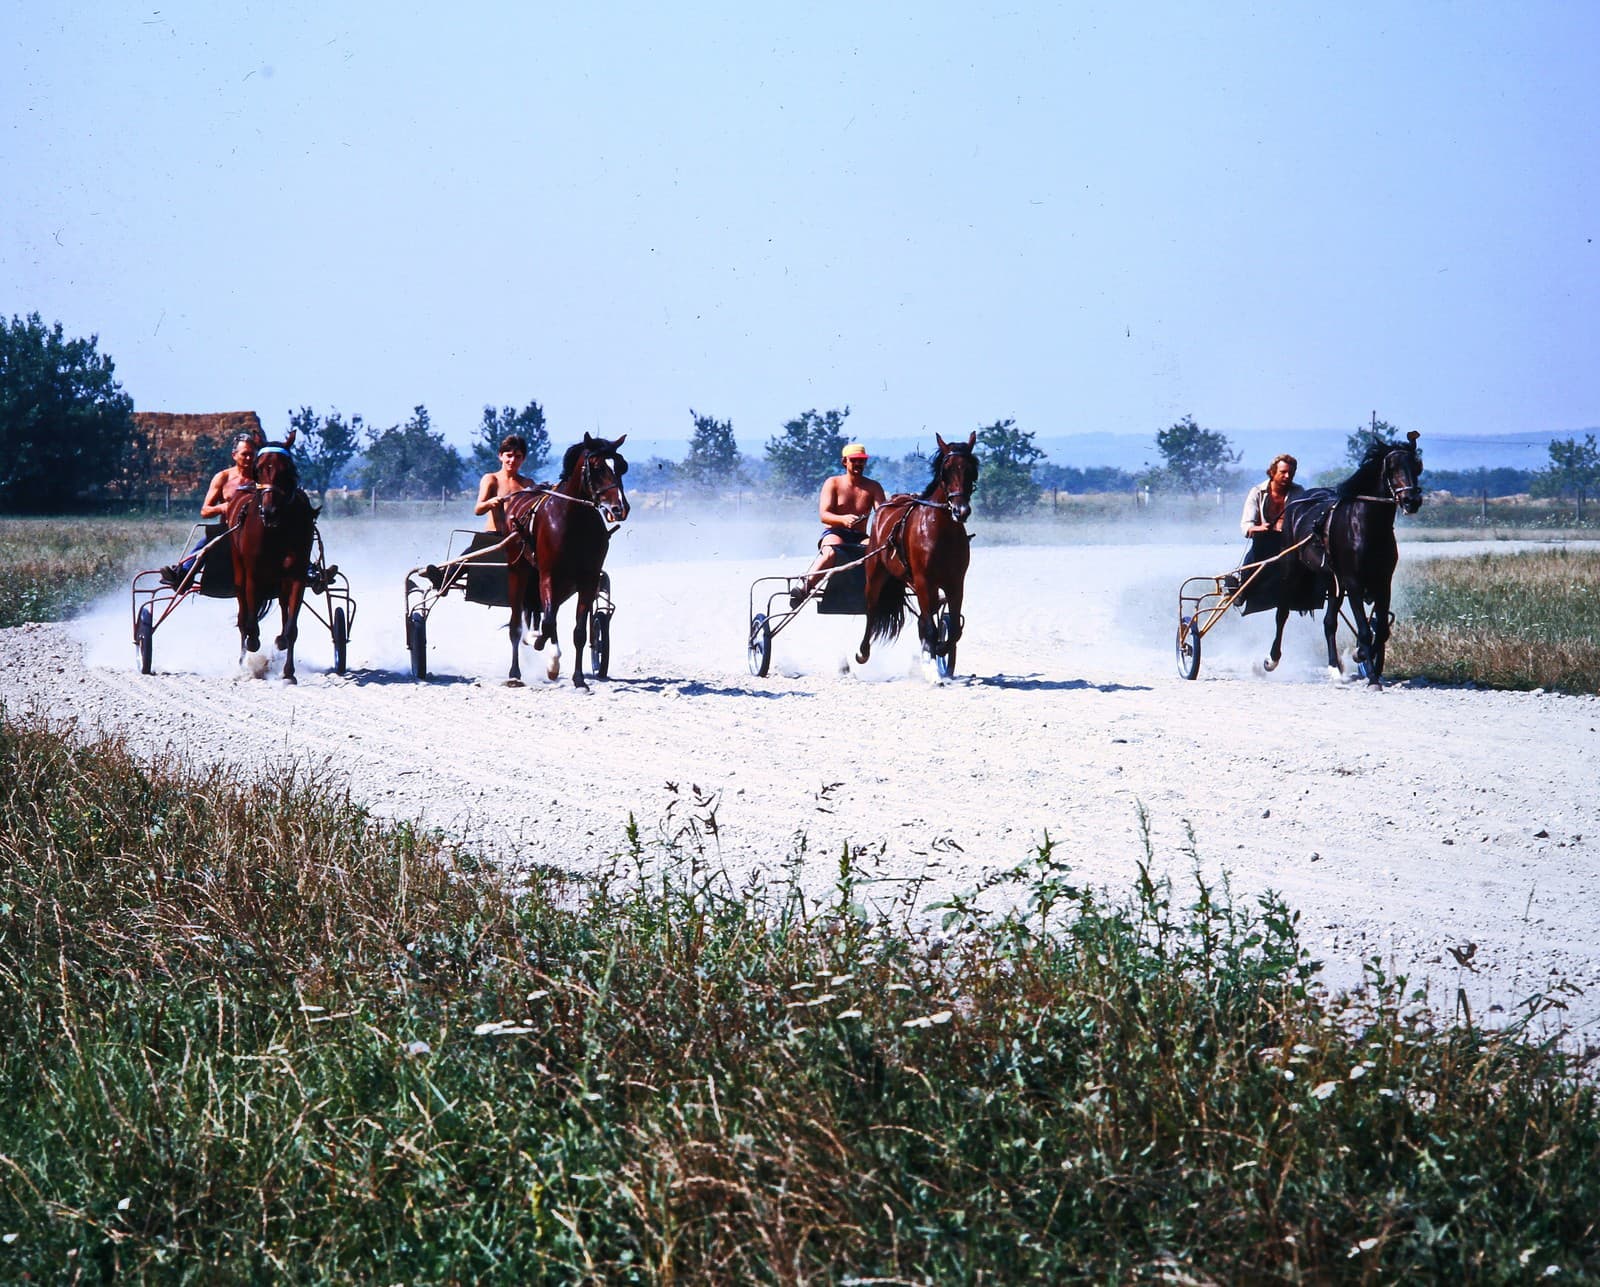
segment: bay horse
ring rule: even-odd
[[[916,595],[919,637],[925,673],[942,669],[945,675],[953,673],[957,644],[961,636],[964,580],[970,559],[970,537],[964,525],[971,512],[971,496],[979,474],[979,461],[973,453],[977,438],[975,430],[966,442],[947,443],[936,434],[937,450],[932,462],[932,479],[919,497],[903,493],[889,498],[874,513],[864,560],[867,621],[856,660],[861,665],[869,659],[872,640],[894,640],[902,628],[908,583]],[[948,638],[940,640],[939,613],[941,602],[949,616]]]
[[[282,628],[274,646],[285,653],[283,680],[296,684],[294,657],[298,616],[305,592],[314,538],[316,510],[299,484],[297,468],[286,446],[268,443],[256,454],[254,486],[236,491],[225,513],[229,534],[242,656],[260,649],[259,620],[268,601],[276,597],[282,609]]]
[[[1282,633],[1292,605],[1306,590],[1327,595],[1324,628],[1330,669],[1343,673],[1335,642],[1341,604],[1348,599],[1357,626],[1356,660],[1372,687],[1381,688],[1390,623],[1391,580],[1399,559],[1394,527],[1397,511],[1416,514],[1423,500],[1419,479],[1423,468],[1417,446],[1418,433],[1412,430],[1404,443],[1374,442],[1355,472],[1335,488],[1312,489],[1288,501],[1284,522],[1284,547],[1296,547],[1287,559],[1276,616],[1276,630],[1264,668],[1273,671],[1281,658]]]
[[[532,644],[537,651],[547,642],[553,646],[546,673],[552,681],[560,675],[561,655],[556,631],[557,611],[567,598],[577,595],[577,618],[574,631],[573,685],[584,689],[583,649],[611,535],[608,526],[622,523],[630,511],[621,479],[629,466],[619,450],[627,435],[612,441],[585,434],[582,442],[572,445],[564,455],[561,482],[553,489],[530,489],[509,494],[502,509],[513,541],[506,547],[508,595],[511,606],[511,664],[507,683],[521,684],[520,645],[525,624],[538,627]]]

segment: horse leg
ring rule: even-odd
[[[274,645],[285,653],[283,676],[284,682],[290,684],[298,683],[295,676],[294,650],[298,634],[297,622],[305,587],[303,581],[292,581],[282,600],[283,630]]]
[[[1282,636],[1289,614],[1288,600],[1285,596],[1280,602],[1275,615],[1275,632],[1267,657],[1263,662],[1263,667],[1268,673],[1276,669],[1281,659]]]
[[[507,584],[510,613],[508,628],[511,652],[511,661],[506,686],[521,686],[520,651],[525,614],[524,603],[527,592],[529,577],[518,560],[507,563]]]
[[[241,586],[235,590],[239,609],[238,622],[241,638],[241,662],[246,652],[253,653],[260,650],[259,625],[255,607],[257,600],[254,574],[247,574]]]
[[[574,686],[581,689],[587,688],[583,673],[583,656],[592,609],[593,593],[580,592],[577,598],[576,621],[573,634],[574,656],[572,676]]]
[[[881,588],[884,573],[879,570],[877,557],[868,559],[864,574],[864,597],[866,608],[863,636],[856,655],[857,665],[865,665],[871,654],[871,639],[874,610]]]
[[[938,622],[937,617],[940,604],[939,590],[924,569],[922,574],[914,576],[912,584],[918,603],[918,630],[921,658],[924,675],[930,682],[937,682],[938,677],[935,656],[937,645]]]
[[[561,653],[557,631],[557,605],[553,575],[541,572],[541,624],[539,638],[541,642],[548,641],[551,645],[551,654],[547,662],[546,674],[549,681],[559,678],[561,666]]]
[[[1369,623],[1371,643],[1369,650],[1368,671],[1369,685],[1382,689],[1382,676],[1386,655],[1386,644],[1390,634],[1389,593],[1381,589],[1375,596]]]

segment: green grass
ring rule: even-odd
[[[54,621],[68,616],[91,600],[129,579],[133,571],[157,558],[164,562],[172,560],[190,524],[173,520],[55,519],[0,518],[0,628],[31,622]]]
[[[1389,645],[1387,671],[1393,678],[1422,677],[1438,682],[1482,684],[1492,688],[1529,690],[1535,688],[1574,693],[1600,693],[1600,552],[1558,548],[1403,563],[1397,594],[1397,623]]]
[[[1530,999],[1523,1029],[1438,1028],[1376,961],[1360,1002],[1321,1001],[1291,911],[1271,897],[1246,906],[1199,882],[1185,895],[1146,877],[1121,901],[1081,887],[1051,845],[938,909],[938,932],[922,928],[915,888],[882,913],[862,906],[871,866],[858,851],[840,855],[836,890],[819,906],[785,882],[736,888],[704,864],[698,845],[715,827],[715,799],[685,798],[658,851],[629,826],[620,857],[592,880],[501,875],[412,826],[381,823],[317,773],[284,770],[250,781],[135,759],[115,740],[79,746],[52,729],[8,724],[0,742],[0,1278],[435,1282],[1166,1281],[1526,1281],[1555,1266],[1563,1281],[1600,1276],[1600,1104],[1563,1043],[1533,1036],[1559,997]]]

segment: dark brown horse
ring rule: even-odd
[[[282,630],[274,645],[285,654],[283,679],[295,684],[294,647],[298,634],[297,618],[304,597],[314,538],[316,511],[299,485],[297,469],[288,450],[280,444],[267,444],[256,455],[254,487],[241,490],[228,502],[227,515],[242,654],[260,651],[259,620],[267,602],[276,597],[282,608]]]
[[[609,544],[610,526],[624,522],[630,510],[621,479],[629,467],[619,450],[627,435],[611,441],[586,435],[565,452],[561,483],[553,490],[529,490],[511,494],[503,508],[510,532],[519,539],[507,548],[508,595],[512,608],[510,631],[512,655],[508,683],[521,683],[519,652],[524,624],[538,627],[532,646],[541,650],[546,642],[553,645],[546,676],[559,677],[561,657],[556,630],[557,610],[570,596],[577,595],[577,618],[574,633],[573,685],[587,688],[583,673],[583,650]]]
[[[864,561],[867,618],[857,663],[868,661],[872,641],[895,639],[902,628],[908,583],[917,597],[918,628],[925,673],[942,678],[954,673],[957,645],[961,635],[964,580],[970,559],[970,538],[964,525],[971,512],[970,499],[978,477],[979,463],[973,452],[977,436],[974,431],[966,443],[947,443],[936,434],[937,451],[932,463],[932,480],[919,497],[898,493],[876,509]]]
[[[1423,469],[1413,430],[1404,443],[1373,443],[1356,471],[1335,489],[1314,489],[1290,500],[1284,516],[1284,546],[1299,546],[1286,560],[1276,618],[1276,630],[1264,668],[1274,670],[1281,659],[1282,635],[1291,607],[1308,589],[1326,595],[1324,626],[1330,668],[1343,672],[1335,642],[1341,604],[1348,598],[1357,627],[1357,665],[1372,687],[1381,687],[1390,622],[1391,581],[1399,558],[1394,530],[1397,510],[1414,515],[1423,501],[1419,478]]]

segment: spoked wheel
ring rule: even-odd
[[[937,622],[935,664],[937,673],[940,679],[949,679],[954,673],[956,668],[957,646],[951,639],[952,624],[948,606],[942,606]]]
[[[418,609],[410,613],[407,619],[407,641],[413,677],[417,679],[427,679],[426,656],[426,616]]]
[[[609,631],[610,613],[595,612],[591,614],[589,634],[591,671],[597,679],[608,679],[610,652],[610,636]]]
[[[153,619],[151,606],[147,605],[140,608],[135,629],[135,639],[140,665],[140,674],[150,674],[152,670],[153,638]]]
[[[1196,679],[1200,669],[1202,636],[1197,622],[1193,617],[1180,618],[1176,641],[1176,658],[1178,674],[1182,678],[1188,680]]]
[[[348,625],[345,609],[340,606],[333,611],[331,622],[331,633],[333,648],[335,674],[342,675],[346,673],[347,659]]]
[[[770,625],[765,614],[758,613],[752,618],[747,648],[747,662],[750,673],[757,677],[766,677],[769,673],[772,649]]]

